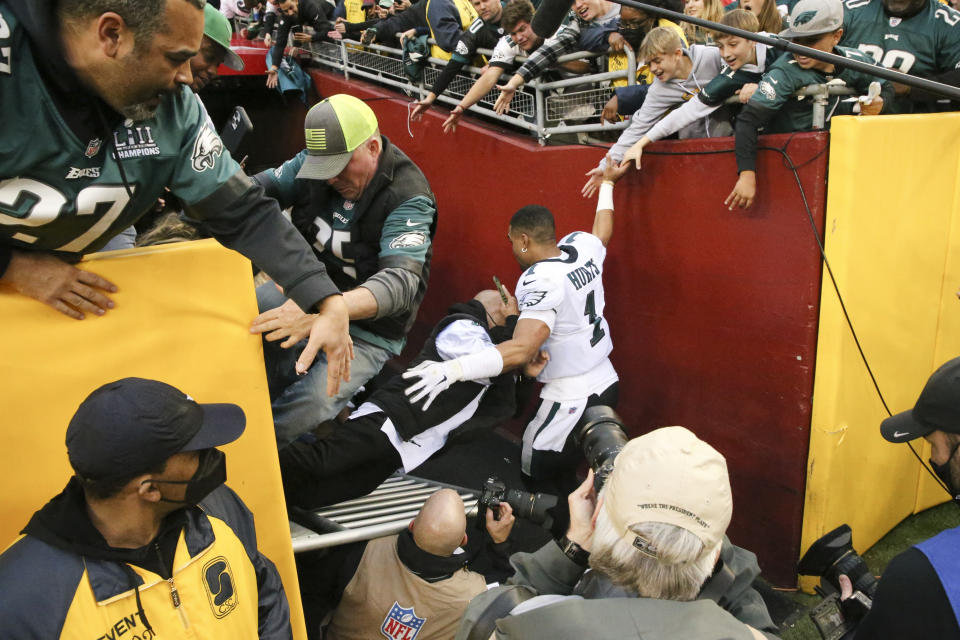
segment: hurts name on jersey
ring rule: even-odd
[[[595,264],[592,258],[581,266],[576,268],[566,274],[577,291],[588,284],[597,276],[601,274],[599,267]]]

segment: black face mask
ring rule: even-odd
[[[143,481],[148,482],[186,485],[184,500],[174,500],[161,497],[161,501],[170,503],[194,506],[226,481],[226,470],[225,455],[217,449],[211,448],[200,452],[197,470],[189,480],[170,480],[156,479]]]
[[[620,35],[624,37],[628,44],[632,47],[635,52],[639,49],[642,42],[645,36],[645,30],[633,28],[625,28],[621,27],[619,30]]]
[[[960,491],[952,484],[950,468],[952,458],[956,455],[958,448],[960,448],[960,443],[951,449],[950,455],[944,463],[939,465],[935,464],[932,459],[928,461],[932,470],[940,480],[944,483],[952,498],[956,500]]]

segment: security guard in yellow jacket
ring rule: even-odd
[[[291,639],[288,604],[275,565],[257,550],[253,516],[235,493],[226,486],[225,455],[215,448],[237,439],[245,428],[245,417],[239,406],[228,404],[200,404],[173,387],[157,381],[129,378],[102,385],[81,404],[68,426],[66,440],[69,458],[75,472],[63,492],[34,514],[19,538],[0,557],[0,618],[3,637],[21,639],[168,638]]]

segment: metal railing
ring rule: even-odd
[[[411,519],[417,515],[428,497],[442,488],[451,488],[457,491],[464,503],[465,513],[469,517],[477,514],[477,494],[471,490],[405,475],[394,475],[384,481],[376,490],[365,496],[343,502],[306,514],[306,526],[294,522],[290,523],[293,551],[297,553],[395,534],[406,528]]]
[[[475,112],[535,134],[542,145],[551,135],[623,130],[630,124],[628,120],[617,123],[606,123],[598,121],[604,106],[613,94],[613,80],[625,79],[628,85],[636,84],[637,63],[633,51],[625,49],[628,60],[627,69],[593,74],[575,75],[556,80],[535,79],[517,90],[507,113],[499,115],[493,109],[500,92],[495,88],[469,109]],[[337,43],[329,42],[310,43],[307,48],[314,63],[342,72],[348,79],[352,75],[394,87],[413,98],[424,98],[446,64],[445,60],[431,57],[420,81],[414,84],[403,70],[402,50],[378,44],[364,45],[356,41],[343,40]],[[843,84],[808,85],[796,93],[796,97],[809,97],[813,114],[813,129],[823,129],[831,115],[827,111],[830,96],[853,96],[855,92]],[[465,66],[436,100],[455,106],[467,94],[483,70],[473,66]],[[557,63],[598,58],[608,54],[580,51],[559,57]],[[479,49],[478,53],[489,57],[491,50]],[[737,103],[737,98],[732,96],[727,103]],[[517,57],[520,63],[525,57]]]
[[[631,85],[636,83],[636,60],[632,51],[624,50],[629,62],[626,69],[601,73],[572,76],[550,81],[539,78],[527,83],[517,91],[506,114],[497,115],[493,107],[500,93],[495,87],[469,110],[534,133],[542,143],[553,134],[624,129],[629,123],[606,124],[582,122],[599,116],[605,104],[613,94],[612,81],[622,79]],[[412,97],[424,98],[447,62],[431,56],[419,83],[413,83],[403,71],[402,50],[378,44],[364,45],[356,41],[343,40],[337,43],[329,42],[310,43],[307,48],[316,64],[339,71],[347,77],[357,76],[396,88]],[[482,72],[480,68],[467,65],[436,100],[455,106],[465,96]],[[559,57],[557,63],[598,58],[608,54],[580,51]],[[478,53],[489,56],[493,51],[479,48]],[[525,58],[517,57],[521,63]]]

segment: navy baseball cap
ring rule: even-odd
[[[937,430],[952,433],[960,433],[960,357],[951,360],[944,364],[931,375],[912,409],[889,417],[881,423],[881,433],[886,440],[896,443],[901,443],[925,436]]]
[[[125,378],[104,385],[92,392],[81,404],[71,420],[66,433],[66,442],[70,463],[78,475],[85,479],[100,480],[134,475],[156,467],[176,453],[217,447],[236,440],[245,430],[245,415],[239,406],[232,404],[200,404],[173,386],[158,381],[139,378]]]

